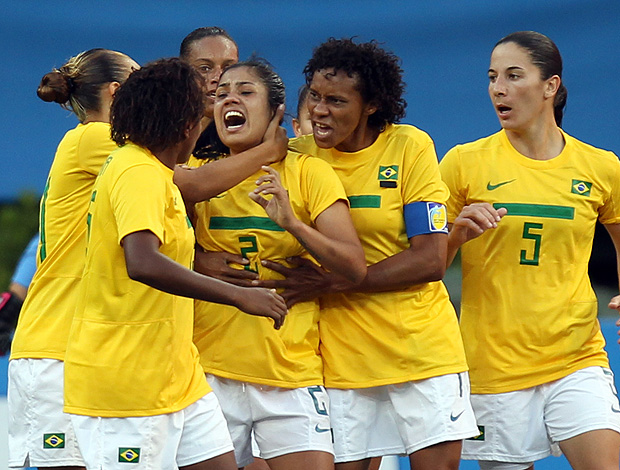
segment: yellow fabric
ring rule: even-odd
[[[508,209],[508,213],[494,230],[490,230],[462,246],[463,293],[461,311],[461,325],[469,365],[473,393],[501,393],[527,388],[558,379],[587,366],[609,366],[597,317],[597,304],[587,273],[596,219],[609,224],[620,223],[620,164],[615,154],[594,148],[564,134],[566,145],[560,156],[546,161],[536,161],[519,154],[511,145],[503,130],[492,136],[451,149],[440,164],[442,175],[452,192],[448,207],[449,222],[453,221],[465,204],[488,202]]]
[[[321,349],[325,365],[324,372],[326,386],[336,388],[362,388],[422,379],[467,370],[457,319],[443,282],[433,282],[413,286],[405,290],[380,293],[363,293],[330,295],[321,300],[321,320],[320,327]],[[291,142],[291,148],[317,156],[328,162],[342,181],[350,201],[352,217],[366,255],[367,263],[371,265],[407,249],[409,245],[405,230],[403,205],[418,201],[445,203],[449,193],[440,178],[433,142],[426,133],[407,125],[389,125],[371,146],[358,152],[346,153],[317,147],[312,136],[304,136]]]
[[[106,159],[117,147],[110,137],[110,127],[108,123],[94,122],[85,125],[81,124],[66,133],[59,145],[51,168],[40,206],[40,240],[37,259],[38,267],[28,291],[28,295],[22,309],[12,345],[11,359],[24,358],[49,358],[64,361],[67,338],[77,299],[77,288],[83,272],[86,244],[86,217],[93,185],[100,167]]]
[[[234,307],[196,301],[194,341],[201,353],[201,362],[206,372],[226,378],[287,388],[294,388],[322,383],[322,363],[319,353],[319,337],[318,332],[319,310],[318,301],[303,302],[292,307],[281,329],[275,330],[271,319],[247,315]],[[256,179],[265,172],[260,171],[230,190],[197,206],[198,224],[196,229],[198,242],[207,250],[243,254],[250,262],[250,268],[258,272],[261,279],[280,279],[280,275],[261,266],[260,260],[270,260],[287,265],[286,257],[307,255],[305,250],[294,237],[268,218],[263,208],[249,198],[248,193],[256,188]],[[272,165],[280,174],[283,186],[287,189],[293,210],[298,218],[309,225],[326,209],[338,200],[346,200],[346,195],[337,176],[325,161],[290,152],[283,161]]]
[[[165,293],[128,278],[121,240],[128,234],[145,230],[153,232],[161,241],[160,252],[188,268],[192,267],[194,237],[179,190],[172,182],[173,172],[146,150],[129,143],[112,154],[103,166],[95,186],[89,213],[88,247],[83,280],[80,286],[77,307],[70,333],[65,361],[65,411],[81,415],[111,417],[144,416],[175,412],[194,402],[210,390],[200,367],[198,353],[192,342],[193,300]]]

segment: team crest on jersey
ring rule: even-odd
[[[140,448],[136,447],[137,448],[119,448],[118,462],[123,463],[138,463],[140,456]]]
[[[52,433],[50,434],[43,434],[43,449],[61,448],[65,448],[65,433]]]
[[[395,188],[397,187],[398,175],[398,165],[392,165],[388,166],[380,166],[379,169],[378,178],[380,185],[380,187]]]
[[[591,189],[592,187],[592,183],[586,181],[573,179],[572,182],[571,193],[577,194],[583,196],[590,196]]]
[[[443,232],[447,233],[447,216],[446,207],[442,204],[437,203],[433,202],[427,202],[427,207],[429,219],[429,227],[431,232]]]

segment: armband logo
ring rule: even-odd
[[[395,188],[397,187],[398,175],[398,165],[391,165],[389,166],[380,166],[379,169],[378,178],[380,187]]]
[[[447,214],[445,206],[442,204],[432,202],[428,202],[427,204],[429,219],[429,227],[432,232],[447,232]]]
[[[576,194],[583,196],[590,196],[592,185],[592,183],[586,181],[573,179],[572,182],[571,193]]]

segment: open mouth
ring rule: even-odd
[[[498,112],[500,115],[504,115],[511,111],[512,108],[502,105],[500,105],[498,106],[497,107]]]
[[[236,129],[241,127],[246,122],[246,118],[243,114],[238,111],[227,111],[224,116],[224,124],[227,129]]]
[[[313,125],[313,129],[315,134],[319,136],[324,136],[328,135],[332,128],[328,126],[323,124],[314,122]]]

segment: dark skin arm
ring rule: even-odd
[[[287,312],[286,306],[283,299],[272,290],[266,289],[244,288],[236,286],[202,275],[187,268],[167,257],[159,251],[160,242],[156,235],[149,231],[138,231],[125,236],[122,241],[128,274],[131,279],[145,284],[156,289],[175,295],[234,306],[248,314],[272,318],[276,329],[280,328]]]
[[[401,290],[417,284],[441,280],[446,270],[447,238],[446,234],[435,233],[415,236],[409,239],[410,246],[403,251],[368,267],[367,274],[361,284],[356,285],[337,275],[328,272],[306,260],[297,259],[298,267],[293,269],[268,261],[262,262],[266,267],[285,275],[285,280],[254,281],[253,285],[285,289],[283,295],[289,307],[301,301],[309,300],[328,293],[347,292],[381,292]]]
[[[229,189],[260,170],[262,166],[282,160],[286,155],[288,147],[288,140],[285,129],[280,126],[284,112],[284,106],[279,106],[266,131],[261,144],[236,155],[208,163],[198,168],[189,168],[182,166],[175,167],[174,182],[179,188],[187,205],[191,205],[197,202],[207,200]]]

